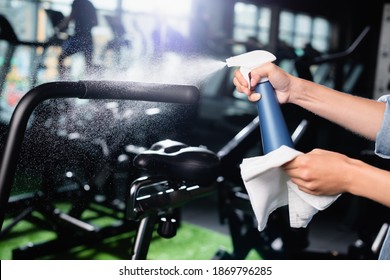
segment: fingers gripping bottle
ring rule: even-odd
[[[257,103],[263,150],[264,154],[266,154],[277,149],[283,145],[285,145],[293,148],[293,143],[286,124],[278,101],[276,97],[274,89],[268,79],[269,78],[263,78],[255,87],[255,92],[262,94],[261,98]],[[249,87],[250,85],[250,81],[249,74],[251,70],[265,63],[274,61],[276,58],[271,52],[260,50],[250,52],[228,58],[226,61],[228,67],[239,66],[241,72],[248,82]]]

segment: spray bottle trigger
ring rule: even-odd
[[[250,89],[251,88],[250,81],[250,73],[252,69],[245,67],[241,66],[240,69],[240,71],[246,80],[248,84],[248,88]]]

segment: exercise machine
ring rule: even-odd
[[[29,118],[36,107],[43,102],[50,99],[71,99],[75,98],[86,99],[110,99],[137,100],[157,102],[166,102],[184,104],[193,104],[198,101],[199,95],[197,88],[190,86],[149,84],[126,82],[98,81],[80,81],[78,82],[59,82],[43,84],[29,91],[21,100],[15,109],[11,119],[1,161],[0,184],[0,217],[2,226],[6,213],[10,212],[9,206],[11,201],[10,196],[21,147]],[[45,217],[56,225],[54,229],[67,229],[58,233],[58,238],[51,242],[25,249],[14,257],[19,258],[39,257],[42,252],[48,253],[82,244],[89,244],[118,233],[118,227],[123,231],[134,229],[134,223],[130,222],[105,228],[96,227],[81,219],[79,211],[74,211],[70,213],[64,213],[52,205],[52,201],[47,199],[47,194],[42,195],[39,191],[35,196],[37,203],[31,204],[15,218],[10,227],[17,223],[31,212],[31,207],[44,213]],[[5,233],[9,231],[8,227],[2,229]],[[37,205],[42,206],[37,209]]]
[[[127,36],[125,28],[121,20],[118,16],[105,15],[105,18],[112,32],[113,38],[106,45],[103,49],[101,55],[101,59],[105,59],[107,52],[112,52],[113,57],[113,61],[117,66],[119,62],[120,63],[122,51],[123,48],[127,49],[131,49],[131,41],[125,37]]]
[[[0,92],[2,91],[5,84],[6,78],[11,68],[11,61],[14,55],[15,51],[18,46],[24,46],[31,47],[35,49],[41,48],[45,49],[50,46],[50,42],[29,41],[21,40],[18,37],[14,29],[9,21],[6,16],[0,14],[0,40],[4,40],[9,44],[0,73]],[[33,71],[32,76],[32,86],[35,86],[36,80],[37,78],[38,60],[36,60],[37,64],[32,67]]]

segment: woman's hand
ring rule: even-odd
[[[292,76],[273,63],[269,62],[264,64],[263,65],[252,70],[249,75],[250,85],[248,85],[247,79],[244,77],[239,69],[236,70],[234,74],[233,82],[236,87],[237,91],[241,92],[247,95],[249,100],[253,102],[258,101],[261,97],[261,93],[254,92],[254,88],[259,82],[263,78],[268,78],[274,89],[278,99],[279,103],[285,103],[289,102],[290,97],[291,93],[292,83],[297,78]]]
[[[296,184],[300,190],[313,195],[334,195],[346,192],[347,193],[351,175],[350,168],[355,160],[339,153],[319,149],[315,149],[308,153],[300,155],[293,160],[283,165],[283,169],[291,178],[292,182]]]

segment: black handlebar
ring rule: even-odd
[[[363,40],[367,35],[370,30],[370,26],[366,26],[363,30],[350,46],[345,50],[339,52],[312,57],[303,56],[299,58],[295,61],[295,66],[298,76],[305,79],[313,81],[313,76],[310,69],[310,65],[318,65],[324,63],[331,62],[335,62],[339,61],[348,57],[356,51],[357,47],[361,44]]]
[[[188,85],[160,84],[122,81],[79,81],[77,82],[55,82],[43,84],[34,88],[27,92],[19,102],[14,111],[10,121],[7,137],[1,159],[0,164],[0,230],[2,227],[4,220],[6,208],[10,195],[19,156],[20,151],[28,121],[35,108],[42,102],[49,99],[64,98],[99,99],[117,99],[172,103],[194,104],[199,100],[200,92],[196,87]]]
[[[368,26],[363,29],[363,30],[355,40],[346,50],[339,52],[328,54],[313,58],[312,64],[319,64],[331,61],[338,60],[336,59],[344,58],[352,54],[361,43],[366,36],[369,31],[370,31],[370,27]]]
[[[135,100],[170,103],[195,104],[199,99],[199,91],[195,86],[167,84],[147,83],[129,82],[123,81],[80,81],[85,87],[85,93],[82,99],[114,99]]]

